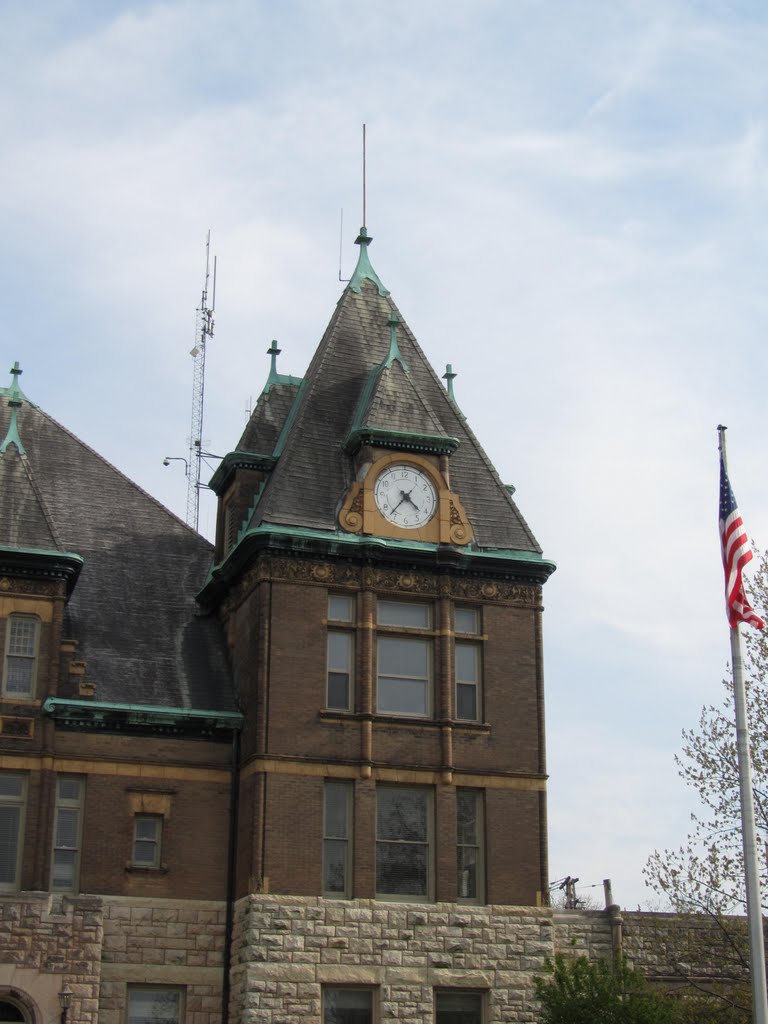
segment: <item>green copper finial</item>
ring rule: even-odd
[[[271,358],[270,372],[266,383],[261,394],[267,394],[271,389],[273,385],[280,384],[286,384],[298,386],[301,382],[301,378],[297,378],[290,375],[277,373],[277,357],[282,351],[278,346],[277,341],[273,339],[267,353]]]
[[[455,402],[453,382],[457,374],[453,372],[451,364],[446,364],[446,371],[442,378],[447,381],[446,382],[448,396],[451,401]]]
[[[277,356],[281,353],[281,349],[277,346],[277,342],[274,338],[271,343],[271,347],[266,351],[271,357],[271,366],[268,381],[268,386],[277,381]]]
[[[371,280],[376,286],[380,295],[389,296],[389,292],[383,285],[370,262],[367,250],[372,238],[368,234],[366,226],[362,226],[355,243],[361,247],[357,265],[349,283],[350,290],[360,294],[363,280]]]
[[[21,407],[24,396],[18,384],[18,378],[22,371],[17,360],[10,372],[12,376],[11,386],[5,391],[8,397],[8,404],[11,410],[11,418],[5,439],[0,446],[0,454],[4,454],[10,444],[14,444],[20,456],[26,454],[18,432],[17,415],[17,409]]]
[[[390,345],[388,355],[384,363],[384,367],[389,368],[396,359],[399,362],[403,370],[408,374],[409,368],[400,352],[397,339],[397,327],[399,320],[396,312],[392,310],[388,322],[390,329]]]

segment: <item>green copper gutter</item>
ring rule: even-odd
[[[365,444],[384,448],[423,453],[451,455],[460,446],[460,441],[455,437],[388,430],[372,427],[362,427],[351,430],[344,445],[344,450],[352,454]]]
[[[243,714],[235,712],[189,709],[148,705],[59,698],[48,698],[43,705],[43,711],[59,720],[86,719],[96,722],[106,720],[111,716],[116,720],[120,720],[131,726],[159,725],[164,726],[179,723],[194,726],[207,726],[220,730],[240,729],[244,721]]]

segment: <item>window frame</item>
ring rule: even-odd
[[[152,992],[159,994],[178,994],[178,1013],[172,1024],[184,1024],[186,1005],[186,986],[182,985],[149,984],[139,983],[127,983],[126,988],[125,1011],[125,1024],[145,1024],[149,1021],[157,1021],[156,1017],[149,1018],[145,1017],[131,1017],[131,996],[141,993]],[[171,1022],[173,1018],[165,1018],[162,1023]]]
[[[16,848],[14,877],[12,881],[6,882],[0,881],[0,893],[11,893],[20,891],[21,873],[23,860],[28,789],[28,774],[10,771],[0,771],[0,778],[11,778],[18,779],[21,784],[21,791],[19,797],[0,794],[0,807],[19,807],[18,819],[15,842]]]
[[[484,697],[483,674],[482,612],[480,608],[458,605],[454,609],[454,677],[453,684],[454,720],[458,722],[480,723],[484,721],[483,699]],[[459,649],[474,651],[474,678],[461,678],[459,672]],[[472,689],[474,702],[474,715],[470,717],[460,713],[460,688]],[[463,613],[473,613],[475,625],[471,630],[459,628],[459,614]]]
[[[134,814],[130,867],[151,871],[161,869],[162,846],[165,816],[157,813],[138,812]],[[153,843],[155,854],[152,862],[138,859],[136,855],[138,843],[148,844]],[[155,826],[156,833],[155,838],[139,837],[137,833],[139,821],[151,821]]]
[[[380,901],[397,902],[434,902],[435,882],[435,852],[436,848],[435,803],[434,786],[406,785],[383,782],[376,785],[375,838],[375,898]],[[426,837],[423,841],[406,838],[402,839],[380,838],[380,795],[387,790],[391,791],[414,792],[422,794],[425,799],[425,809]],[[380,847],[419,846],[425,849],[426,883],[424,892],[392,892],[384,891],[379,888],[380,876]]]
[[[71,893],[79,891],[79,877],[82,848],[83,815],[85,788],[85,776],[62,774],[56,777],[56,795],[54,813],[50,877],[50,891],[55,892],[66,892]],[[59,811],[75,811],[77,815],[76,826],[76,846],[70,846],[59,842]],[[57,852],[75,853],[72,863],[72,885],[57,885],[55,877],[57,858]],[[64,782],[75,782],[78,786],[78,798],[70,798],[61,796],[61,787]]]
[[[378,1019],[377,1009],[378,1007],[378,989],[372,986],[363,985],[323,984],[321,992],[321,1000],[322,1024],[338,1024],[338,1022],[326,1017],[327,1008],[327,997],[330,992],[359,992],[369,995],[370,1003],[370,1024],[374,1024]]]
[[[38,615],[27,613],[19,613],[13,612],[8,617],[6,623],[3,659],[2,697],[9,700],[35,700],[39,662],[39,655],[41,631],[41,621]],[[34,623],[34,634],[32,644],[33,650],[31,654],[21,653],[11,653],[12,636],[14,624],[22,621]],[[23,660],[31,663],[29,689],[24,691],[12,690],[8,689],[11,659]]]
[[[354,595],[330,593],[328,594],[327,613],[326,668],[324,708],[328,711],[340,713],[352,713],[355,708],[356,675],[355,671],[356,657],[356,603]],[[346,705],[331,704],[331,674],[347,676]],[[331,637],[345,637],[347,660],[346,671],[338,671],[342,666],[331,663]],[[340,600],[346,602],[348,607],[348,615],[340,617],[334,613],[334,602]]]
[[[458,904],[482,905],[486,902],[485,883],[485,853],[486,849],[485,836],[485,809],[484,790],[470,787],[456,787],[456,891]],[[463,842],[460,831],[459,814],[459,802],[460,798],[471,798],[474,803],[475,842]],[[462,850],[476,850],[475,871],[475,896],[461,896]]]
[[[435,717],[435,656],[434,649],[435,631],[434,624],[435,616],[432,602],[403,600],[387,597],[377,599],[376,611],[375,711],[377,715],[428,720]],[[391,672],[385,674],[382,670],[382,653],[384,646],[382,641],[400,641],[412,645],[422,645],[425,653],[426,676],[409,675]],[[415,711],[409,708],[402,709],[382,705],[382,697],[385,690],[384,681],[423,684],[425,698],[423,711]],[[425,609],[426,615],[426,625],[416,625],[405,622],[382,622],[380,613],[383,605]]]
[[[322,869],[322,894],[324,898],[335,899],[349,899],[352,895],[352,880],[354,820],[354,784],[351,780],[339,779],[326,779],[324,783],[323,806],[323,846]],[[344,842],[344,854],[343,858],[344,874],[343,887],[341,891],[326,888],[327,867],[329,863],[328,854],[330,843],[336,844]],[[344,836],[330,835],[328,831],[328,798],[332,786],[344,792]]]

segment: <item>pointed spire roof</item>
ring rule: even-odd
[[[451,488],[459,495],[475,532],[474,550],[502,550],[541,559],[540,547],[492,465],[432,367],[371,264],[368,254],[369,236],[363,228],[357,241],[361,248],[357,268],[341,296],[273,449],[277,461],[240,536],[264,529],[270,532],[284,528],[341,534],[337,519],[340,506],[354,478],[354,466],[350,455],[361,432],[376,431],[379,441],[388,433],[391,448],[397,449],[403,436],[435,439],[434,452],[450,453]]]
[[[2,540],[4,546],[28,550],[45,551],[63,551],[51,517],[38,487],[19,432],[18,414],[24,402],[28,401],[18,385],[18,378],[22,371],[17,360],[11,370],[12,380],[10,387],[2,389],[9,412],[5,437],[0,446],[0,520],[6,524],[6,530]]]

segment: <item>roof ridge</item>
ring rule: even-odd
[[[30,460],[26,454],[21,454],[19,457],[31,487],[42,511],[44,519],[54,541],[55,547],[59,550],[64,550],[55,521],[50,512],[36,481]]]

